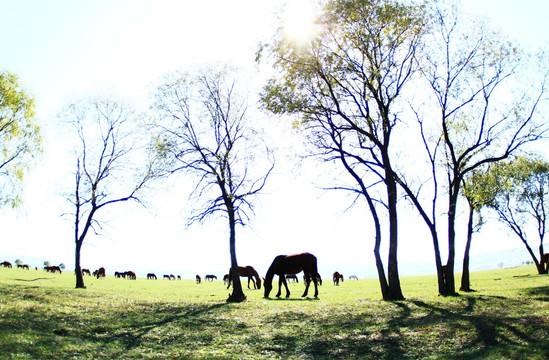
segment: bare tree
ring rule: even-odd
[[[238,302],[246,300],[240,281],[236,252],[236,225],[246,225],[253,213],[252,199],[261,192],[274,166],[274,160],[270,151],[261,141],[259,134],[254,132],[247,118],[247,105],[245,100],[238,98],[235,79],[231,76],[236,74],[226,69],[221,70],[207,69],[194,76],[181,75],[170,78],[157,90],[155,108],[160,116],[155,126],[158,133],[157,149],[160,155],[165,161],[165,169],[170,174],[181,172],[189,173],[196,177],[196,184],[191,196],[203,202],[190,217],[189,223],[201,222],[219,213],[228,219],[231,269],[233,292],[227,301]]]
[[[76,288],[85,288],[80,262],[82,244],[90,231],[97,233],[101,230],[101,222],[98,217],[98,211],[108,206],[132,200],[140,203],[139,195],[156,176],[154,170],[154,163],[146,154],[147,143],[139,144],[140,137],[137,131],[137,113],[121,103],[106,99],[88,99],[71,105],[64,111],[63,116],[74,128],[78,137],[73,193],[67,197],[73,208],[74,223]]]
[[[455,7],[448,8],[435,6],[433,12],[433,36],[425,53],[421,53],[422,73],[432,91],[431,99],[435,107],[430,107],[428,116],[417,114],[423,141],[431,168],[432,198],[428,198],[401,178],[400,183],[428,226],[433,239],[438,277],[439,293],[443,295],[455,295],[454,272],[457,205],[461,188],[467,174],[485,165],[505,159],[525,145],[541,138],[548,127],[536,119],[537,111],[546,91],[547,69],[542,68],[538,79],[529,80],[528,72],[533,70],[525,65],[530,65],[517,48],[496,33],[491,33],[483,24],[467,23]],[[443,191],[447,194],[447,204],[442,210],[446,217],[448,256],[446,263],[442,262],[437,224],[437,213],[438,194]],[[439,114],[438,120],[433,121],[433,114]]]

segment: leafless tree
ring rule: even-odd
[[[195,75],[177,75],[167,79],[157,92],[155,108],[160,116],[155,126],[158,132],[157,151],[165,161],[165,170],[170,174],[181,172],[188,173],[195,177],[196,183],[191,197],[202,202],[190,217],[190,223],[201,222],[217,214],[221,214],[228,219],[231,269],[233,292],[227,301],[239,302],[246,299],[240,282],[236,252],[236,225],[246,225],[253,213],[253,198],[261,192],[274,166],[274,159],[270,151],[262,142],[258,133],[254,132],[247,116],[247,102],[237,96],[235,73],[227,69],[206,69]]]

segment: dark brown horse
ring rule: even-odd
[[[340,279],[342,283],[344,280],[343,274],[341,274],[337,271],[336,270],[333,274],[333,281],[335,286],[338,286],[340,281]]]
[[[256,289],[260,289],[261,287],[261,278],[260,278],[258,273],[252,266],[248,266],[244,267],[239,266],[238,268],[239,276],[244,277],[248,277],[248,289],[250,289],[250,281],[252,281],[255,290]],[[232,277],[228,275],[228,284],[227,289],[231,286],[232,282]]]
[[[106,271],[104,267],[100,267],[100,268],[93,272],[93,274],[98,280],[101,277],[105,277],[106,275]]]
[[[279,275],[279,288],[276,297],[280,297],[282,284],[284,284],[286,291],[286,297],[290,297],[290,292],[285,277],[286,274],[296,274],[302,271],[304,272],[306,288],[302,296],[303,297],[307,296],[310,283],[313,282],[315,287],[315,299],[318,295],[318,279],[317,260],[315,256],[309,253],[300,253],[302,254],[288,255],[278,255],[273,261],[266,274],[264,282],[264,296],[267,297],[272,289],[272,283],[274,275]]]

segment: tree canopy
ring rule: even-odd
[[[16,74],[3,71],[0,75],[0,203],[16,206],[20,201],[24,173],[33,165],[33,159],[42,152],[41,144],[42,140],[40,127],[36,124],[34,99],[22,87]]]

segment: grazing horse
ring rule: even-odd
[[[167,279],[170,280],[170,275],[164,274],[163,277],[163,279]]]
[[[288,255],[278,255],[273,261],[266,274],[264,282],[264,296],[267,297],[272,289],[272,283],[274,275],[279,275],[279,288],[276,297],[280,297],[282,284],[284,284],[286,291],[286,297],[290,297],[290,292],[285,277],[286,274],[296,274],[302,271],[304,272],[306,286],[302,297],[307,296],[310,283],[313,282],[315,287],[315,299],[318,295],[318,279],[317,260],[315,256],[309,253],[300,253],[302,254]]]
[[[90,276],[91,276],[91,273],[89,269],[82,269],[82,275],[86,274]]]
[[[126,277],[126,273],[125,272],[121,272],[115,271],[114,275],[116,278],[120,278],[124,277],[124,278]]]
[[[355,275],[351,275],[350,277],[349,275],[349,280],[352,280],[353,279],[358,281],[358,277]]]
[[[226,274],[223,276],[223,280],[225,285],[228,284],[229,278],[229,274]]]
[[[153,273],[148,273],[147,276],[148,281],[150,279],[152,279],[157,280],[157,276]]]
[[[297,275],[293,274],[294,275],[287,275],[285,276],[287,281],[293,281],[297,283],[298,283],[298,279]]]
[[[344,280],[343,274],[341,274],[337,271],[336,270],[333,274],[333,278],[334,286],[338,286],[339,285],[339,281],[343,282]]]
[[[59,272],[60,275],[62,272],[60,267],[58,266],[47,266],[44,268],[47,272],[56,273],[54,272]]]
[[[124,277],[131,280],[136,280],[136,273],[133,271],[127,271],[125,272],[124,273]]]
[[[255,290],[256,289],[260,289],[261,287],[261,278],[260,278],[258,273],[252,266],[248,266],[244,267],[239,266],[238,269],[239,276],[244,277],[248,277],[248,289],[250,289],[250,281],[252,281]],[[228,279],[228,284],[227,289],[231,286],[232,282],[232,278],[229,274]]]
[[[12,268],[12,264],[8,261],[2,261],[4,262],[0,263],[0,267],[1,266],[8,268]]]
[[[101,277],[106,277],[106,271],[104,267],[100,267],[98,270],[94,271],[94,277],[95,275],[98,280]]]
[[[26,269],[29,270],[29,265],[25,264],[18,264],[17,267],[18,268]]]
[[[201,283],[201,279],[200,275],[197,274],[196,277],[196,283],[199,284]]]
[[[217,280],[217,277],[215,275],[209,274],[205,276],[205,279],[208,281],[213,281],[214,279]]]

